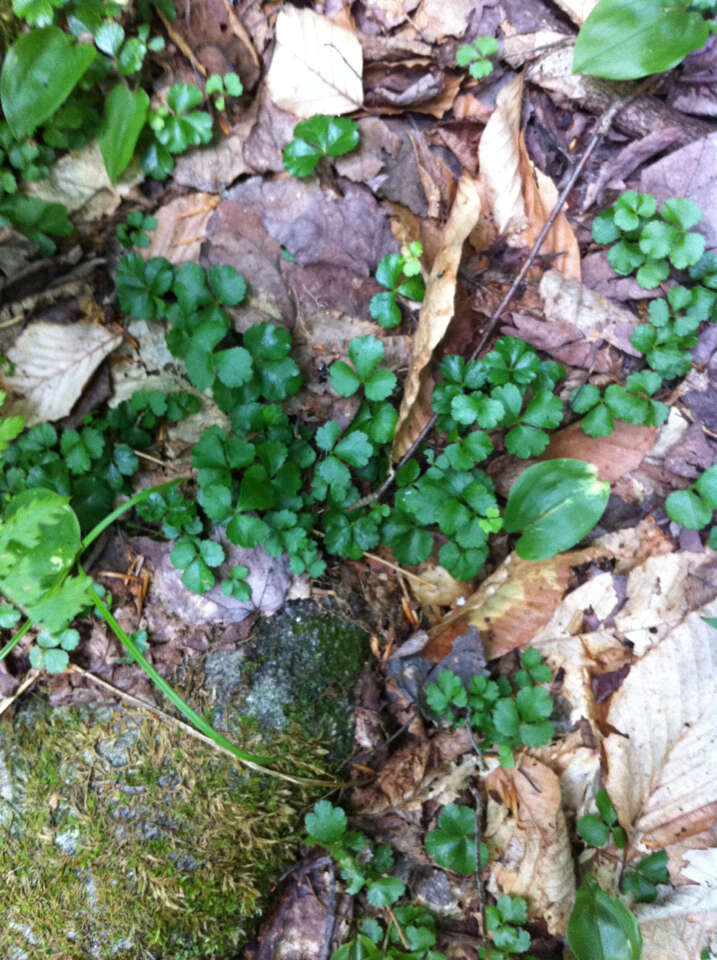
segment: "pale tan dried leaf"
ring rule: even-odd
[[[643,955],[651,960],[696,960],[702,948],[713,945],[713,949],[717,947],[714,937],[717,930],[717,849],[713,848],[705,850],[690,850],[685,853],[686,864],[682,869],[678,880],[682,885],[662,896],[653,904],[637,904],[633,909],[639,921],[643,940]]]
[[[639,467],[646,453],[652,446],[655,434],[655,428],[632,424],[616,419],[614,431],[607,437],[593,437],[586,435],[578,421],[552,435],[548,446],[540,458],[544,460],[570,458],[581,460],[594,464],[597,468],[600,479],[610,482],[615,481]]]
[[[526,149],[524,135],[521,130],[519,141],[519,167],[522,179],[522,189],[527,225],[520,239],[522,245],[532,247],[548,219],[558,199],[558,192],[551,178],[538,168],[531,160]],[[562,211],[556,218],[540,248],[541,254],[555,254],[554,264],[556,268],[553,272],[579,283],[581,275],[581,260],[579,247],[576,236],[565,215]]]
[[[206,239],[206,226],[213,212],[220,202],[219,195],[201,192],[178,197],[162,207],[154,214],[157,220],[157,227],[150,235],[150,244],[143,253],[145,259],[156,257],[164,257],[176,265],[186,262],[197,262],[202,244]]]
[[[459,38],[463,37],[468,25],[469,18],[475,7],[474,0],[451,0],[450,4],[442,0],[423,0],[419,8],[411,19],[412,25],[421,33],[421,38],[432,43],[442,40],[449,36]]]
[[[410,585],[414,595],[428,617],[434,622],[440,616],[439,607],[453,606],[458,602],[462,604],[471,593],[472,587],[470,583],[456,581],[441,565],[433,563],[424,563],[415,568],[420,580],[412,581]]]
[[[585,550],[567,552],[545,561],[531,562],[523,560],[513,553],[481,585],[462,607],[449,614],[430,631],[431,641],[422,654],[428,659],[437,661],[450,652],[454,639],[472,625],[476,627],[481,635],[487,658],[495,658],[517,647],[528,645],[536,634],[550,621],[568,586],[574,567],[609,557],[608,551],[600,548],[589,548]]]
[[[479,161],[480,179],[485,186],[492,214],[499,232],[515,236],[522,234],[527,225],[527,221],[522,192],[522,178],[520,169],[519,140],[523,84],[522,75],[518,74],[498,94],[495,108],[481,137],[479,148]]]
[[[7,390],[9,398],[3,410],[4,415],[20,415],[25,417],[28,426],[41,422],[57,420],[69,414],[91,376],[100,364],[121,342],[122,336],[89,321],[63,325],[37,321],[27,327],[8,351],[8,357],[15,366],[13,374],[2,378],[3,388]]]
[[[704,622],[701,616],[716,616],[717,602],[691,613],[633,667],[619,690],[612,697],[605,721],[613,731],[603,743],[607,764],[606,787],[624,828],[632,828],[644,844],[650,844],[650,834],[668,823],[674,823],[717,800],[717,765],[714,761],[717,738],[717,712],[714,708],[717,691],[717,631]]]
[[[625,574],[652,556],[661,556],[672,552],[674,548],[671,540],[662,531],[652,516],[650,514],[635,527],[622,529],[594,539],[591,544],[608,549],[617,560],[615,573]]]
[[[116,185],[110,183],[96,139],[79,150],[69,152],[52,165],[47,179],[29,182],[23,188],[28,195],[37,197],[48,203],[61,202],[73,215],[73,222],[87,223],[113,213],[135,185],[143,181],[143,175],[136,162],[130,165]]]
[[[572,44],[573,38],[567,34],[548,29],[526,34],[521,34],[506,20],[500,25],[503,36],[501,51],[501,58],[515,69],[522,67],[527,61],[531,61],[545,53],[556,44],[563,43],[568,39]]]
[[[562,9],[578,26],[582,25],[597,4],[598,0],[555,0],[556,5]]]
[[[430,391],[419,400],[422,385],[427,384],[427,369],[435,348],[443,337],[453,316],[457,274],[460,263],[464,241],[475,226],[480,216],[480,203],[475,181],[465,172],[457,185],[456,195],[443,236],[443,243],[436,256],[428,280],[414,340],[414,351],[405,385],[392,451],[392,461],[398,460],[408,448],[430,417]]]
[[[711,562],[707,553],[681,552],[647,558],[645,562],[633,568],[629,574],[626,588],[627,600],[615,617],[615,627],[633,646],[634,653],[640,657],[657,644],[700,603],[695,601],[691,585],[693,573],[699,577],[700,568]]]
[[[630,311],[609,299],[581,285],[578,279],[566,275],[558,270],[548,270],[543,274],[540,284],[540,294],[543,300],[546,320],[551,322],[572,325],[599,349],[599,341],[603,341],[632,356],[641,355],[629,342],[638,320]]]
[[[529,914],[544,918],[550,933],[563,933],[575,896],[575,879],[570,837],[561,801],[560,782],[557,775],[545,765],[530,757],[524,757],[519,769],[498,771],[510,782],[517,798],[518,813],[517,822],[506,805],[495,803],[490,794],[492,774],[485,780],[489,792],[485,840],[491,850],[499,853],[491,865],[491,875],[487,887],[496,896],[507,894],[526,897]]]
[[[340,115],[354,111],[363,104],[363,87],[362,83],[363,57],[361,45],[356,35],[309,9],[284,5],[278,15],[275,30],[276,43],[267,78],[268,92],[276,105],[300,118],[306,118],[317,114]]]

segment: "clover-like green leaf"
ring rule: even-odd
[[[438,827],[427,834],[426,841],[426,850],[436,861],[441,866],[462,875],[468,875],[476,871],[475,833],[476,829],[475,812],[470,808],[451,803],[442,809],[438,819]]]
[[[305,815],[305,826],[310,838],[318,844],[325,845],[337,842],[343,837],[347,827],[347,820],[345,812],[340,808],[335,806],[328,801],[323,800],[315,803],[313,811]]]

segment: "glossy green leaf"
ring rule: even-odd
[[[628,80],[666,71],[677,65],[687,54],[704,46],[709,36],[708,24],[698,13],[689,11],[687,0],[600,0],[581,28],[574,48],[573,73],[581,73],[613,80]]]
[[[594,878],[588,877],[577,892],[574,906],[567,925],[566,936],[571,949],[578,960],[641,960],[642,950],[642,939],[637,919],[618,899],[602,891]]]
[[[610,833],[609,826],[598,817],[594,815],[590,814],[579,819],[577,825],[578,833],[587,845],[597,848],[601,848],[605,846],[608,841]]]
[[[96,50],[93,44],[77,44],[74,38],[57,27],[49,26],[22,34],[6,53],[0,79],[0,97],[5,116],[15,136],[19,138],[32,133],[36,127],[51,117],[69,95],[95,58]]]
[[[572,547],[593,528],[604,512],[609,496],[609,484],[598,479],[596,466],[578,460],[559,459],[533,465],[523,472],[511,489],[504,516],[504,527],[510,533],[522,533],[516,545],[516,551],[521,558],[527,560],[539,560],[546,559]]]
[[[442,809],[438,819],[438,827],[427,834],[425,844],[426,850],[436,861],[439,865],[462,875],[468,875],[474,872],[476,868],[475,833],[476,828],[475,811],[470,808],[450,803]]]
[[[340,807],[336,807],[328,801],[323,800],[315,803],[313,811],[305,815],[305,827],[311,839],[320,844],[328,844],[333,843],[341,839],[347,829],[347,821],[346,814]]]
[[[114,184],[131,160],[140,134],[145,124],[149,102],[149,98],[146,92],[140,88],[133,92],[121,83],[112,89],[106,100],[104,114],[97,137],[109,179]]]
[[[712,510],[693,489],[675,491],[671,492],[665,502],[665,509],[669,517],[674,521],[689,530],[703,529],[712,519]]]

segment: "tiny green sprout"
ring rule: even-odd
[[[223,76],[217,74],[213,74],[208,77],[205,85],[205,89],[208,96],[215,95],[214,104],[217,110],[224,110],[225,106],[225,94],[235,97],[241,96],[243,92],[243,86],[239,77],[236,73],[228,73]]]
[[[654,902],[657,897],[657,884],[668,884],[670,880],[667,865],[668,858],[665,850],[659,850],[643,858],[635,865],[634,870],[624,876],[621,886],[622,892],[631,894],[637,902]]]
[[[439,675],[437,684],[428,684],[425,689],[427,703],[433,712],[438,716],[442,716],[449,712],[452,707],[462,709],[466,707],[468,702],[467,693],[460,678],[452,671],[444,670]]]
[[[359,142],[359,130],[356,122],[344,117],[333,117],[325,115],[316,115],[294,126],[294,139],[287,144],[283,152],[283,161],[285,169],[294,177],[303,178],[309,176],[324,157],[336,157],[344,155],[357,147]]]
[[[221,585],[222,593],[226,596],[231,596],[236,600],[245,602],[251,600],[252,594],[250,586],[245,581],[249,571],[247,567],[242,565],[234,565],[229,572],[229,578],[222,581]]]
[[[140,653],[145,654],[150,648],[147,632],[144,630],[139,630],[130,635],[130,636]],[[119,659],[117,663],[126,664],[131,664],[135,662],[135,657],[131,654],[128,655]]]
[[[50,673],[55,674],[64,672],[69,664],[68,651],[75,650],[79,643],[79,634],[77,630],[68,628],[56,634],[44,630],[39,633],[34,644],[29,650],[29,660],[34,669],[39,670],[44,668]]]
[[[413,242],[399,254],[395,253],[389,254],[380,261],[376,273],[376,280],[387,290],[373,295],[369,307],[371,316],[383,327],[390,328],[397,326],[401,321],[401,313],[397,300],[397,295],[414,302],[422,302],[425,294],[425,284],[421,274],[419,259],[422,253],[422,245],[418,242]]]
[[[617,823],[617,814],[605,789],[600,789],[597,794],[595,799],[598,815],[590,814],[583,816],[578,822],[577,827],[578,833],[587,845],[597,848],[603,848],[608,842],[611,835],[615,846],[619,849],[623,849],[626,844],[626,836],[624,830]]]
[[[149,247],[150,241],[147,231],[155,231],[158,222],[156,218],[143,214],[139,209],[130,213],[124,223],[117,226],[116,231],[117,238],[124,247],[130,250],[132,247],[143,248]]]
[[[476,79],[487,77],[493,70],[493,63],[487,58],[498,52],[498,43],[495,38],[488,36],[477,36],[471,43],[462,45],[456,53],[456,61],[459,67],[469,67],[469,73]]]
[[[628,276],[635,272],[637,281],[644,289],[653,289],[666,280],[670,272],[670,265],[678,269],[685,269],[698,263],[705,252],[705,238],[701,235],[690,231],[701,219],[701,210],[695,202],[687,198],[666,199],[658,216],[655,198],[650,194],[642,194],[630,190],[623,193],[613,205],[599,214],[593,222],[593,239],[600,244],[613,244],[608,252],[608,261],[619,275]]]
[[[180,83],[172,86],[168,92],[167,104],[149,112],[148,123],[152,135],[142,156],[141,163],[143,171],[154,179],[163,180],[167,178],[174,168],[173,156],[184,152],[191,147],[209,143],[212,136],[212,118],[208,112],[194,109],[201,104],[203,97],[202,91],[196,85]]]
[[[711,522],[714,510],[717,509],[717,464],[706,469],[689,489],[674,491],[669,494],[665,502],[665,509],[670,519],[689,530],[696,530],[704,528]],[[715,535],[713,529],[711,538]]]

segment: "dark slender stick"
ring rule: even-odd
[[[475,359],[483,348],[494,331],[503,313],[515,294],[522,281],[538,255],[545,239],[561,211],[570,192],[581,175],[590,157],[601,140],[607,133],[617,113],[656,81],[654,77],[649,77],[628,96],[615,101],[602,116],[580,160],[573,170],[554,207],[537,237],[521,269],[497,308],[492,314],[478,344],[472,353],[470,359]],[[397,473],[413,454],[433,428],[437,419],[436,414],[432,415],[396,466],[392,469],[378,489],[347,508],[346,513],[378,501],[394,482]]]
[[[476,863],[475,876],[478,898],[479,909],[481,920],[481,931],[486,951],[486,957],[490,960],[492,953],[487,933],[485,905],[481,873],[480,854],[480,841],[482,830],[482,802],[479,790],[471,786],[470,790],[474,798],[476,806],[475,821],[475,849]]]

